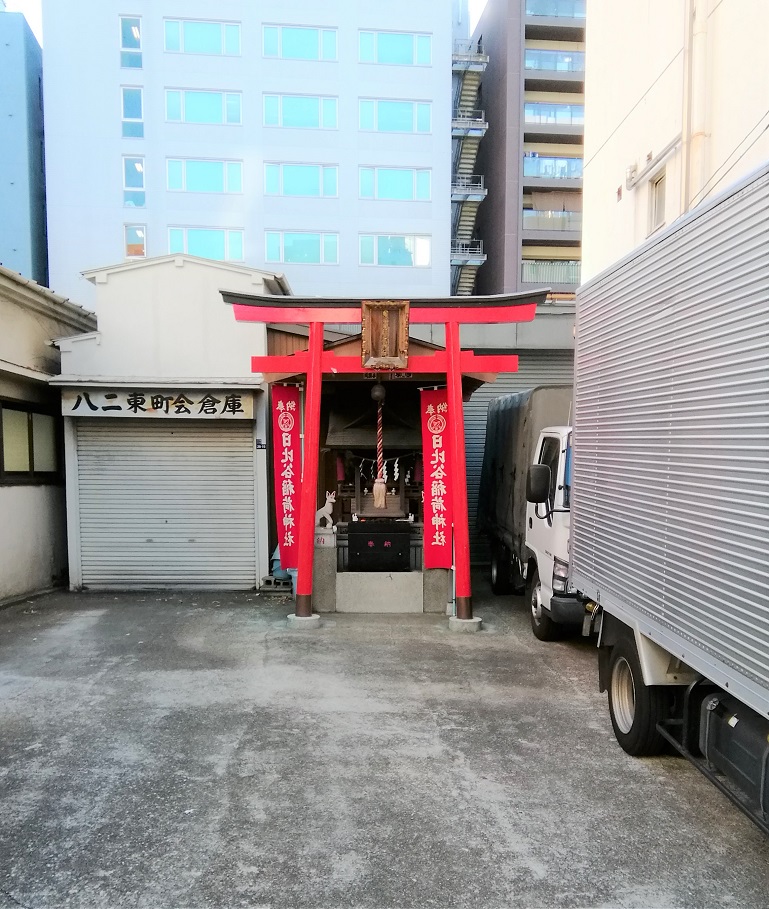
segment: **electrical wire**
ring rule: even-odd
[[[695,196],[690,200],[689,205],[692,206],[696,204],[698,199],[706,192],[713,182],[729,174],[731,171],[769,128],[769,121],[755,137],[752,141],[734,161],[722,175],[721,172],[728,163],[731,157],[737,152],[740,147],[761,124],[761,122],[769,117],[769,110],[763,114],[759,120],[733,150],[729,156],[717,170],[712,175]]]
[[[612,132],[608,135],[604,141],[588,160],[584,162],[583,168],[589,165],[616,133],[619,129],[647,96],[662,77],[683,52],[683,50],[679,50],[654,80],[644,93],[616,126]]]

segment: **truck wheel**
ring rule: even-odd
[[[623,637],[614,646],[610,654],[608,696],[610,716],[616,738],[625,752],[634,756],[647,756],[659,754],[665,750],[665,740],[657,729],[657,723],[662,721],[666,714],[666,694],[664,686],[645,686],[634,640]]]
[[[551,619],[542,603],[541,587],[538,570],[534,567],[530,573],[530,577],[528,585],[529,595],[531,627],[535,637],[541,641],[550,641],[557,640],[561,635],[561,627]]]
[[[492,592],[497,595],[510,593],[512,589],[509,554],[506,547],[498,541],[493,541],[491,549],[491,562],[490,577]]]

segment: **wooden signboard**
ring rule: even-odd
[[[408,360],[409,301],[361,301],[362,365],[365,369],[407,369]]]

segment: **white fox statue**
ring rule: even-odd
[[[320,521],[325,521],[325,528],[333,528],[334,524],[332,516],[333,506],[336,500],[336,496],[335,492],[326,491],[326,501],[324,506],[317,510],[315,517],[315,527],[323,526]]]

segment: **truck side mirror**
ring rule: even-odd
[[[526,484],[526,497],[528,502],[538,504],[547,502],[549,497],[550,481],[550,468],[546,465],[533,465],[528,468]]]

